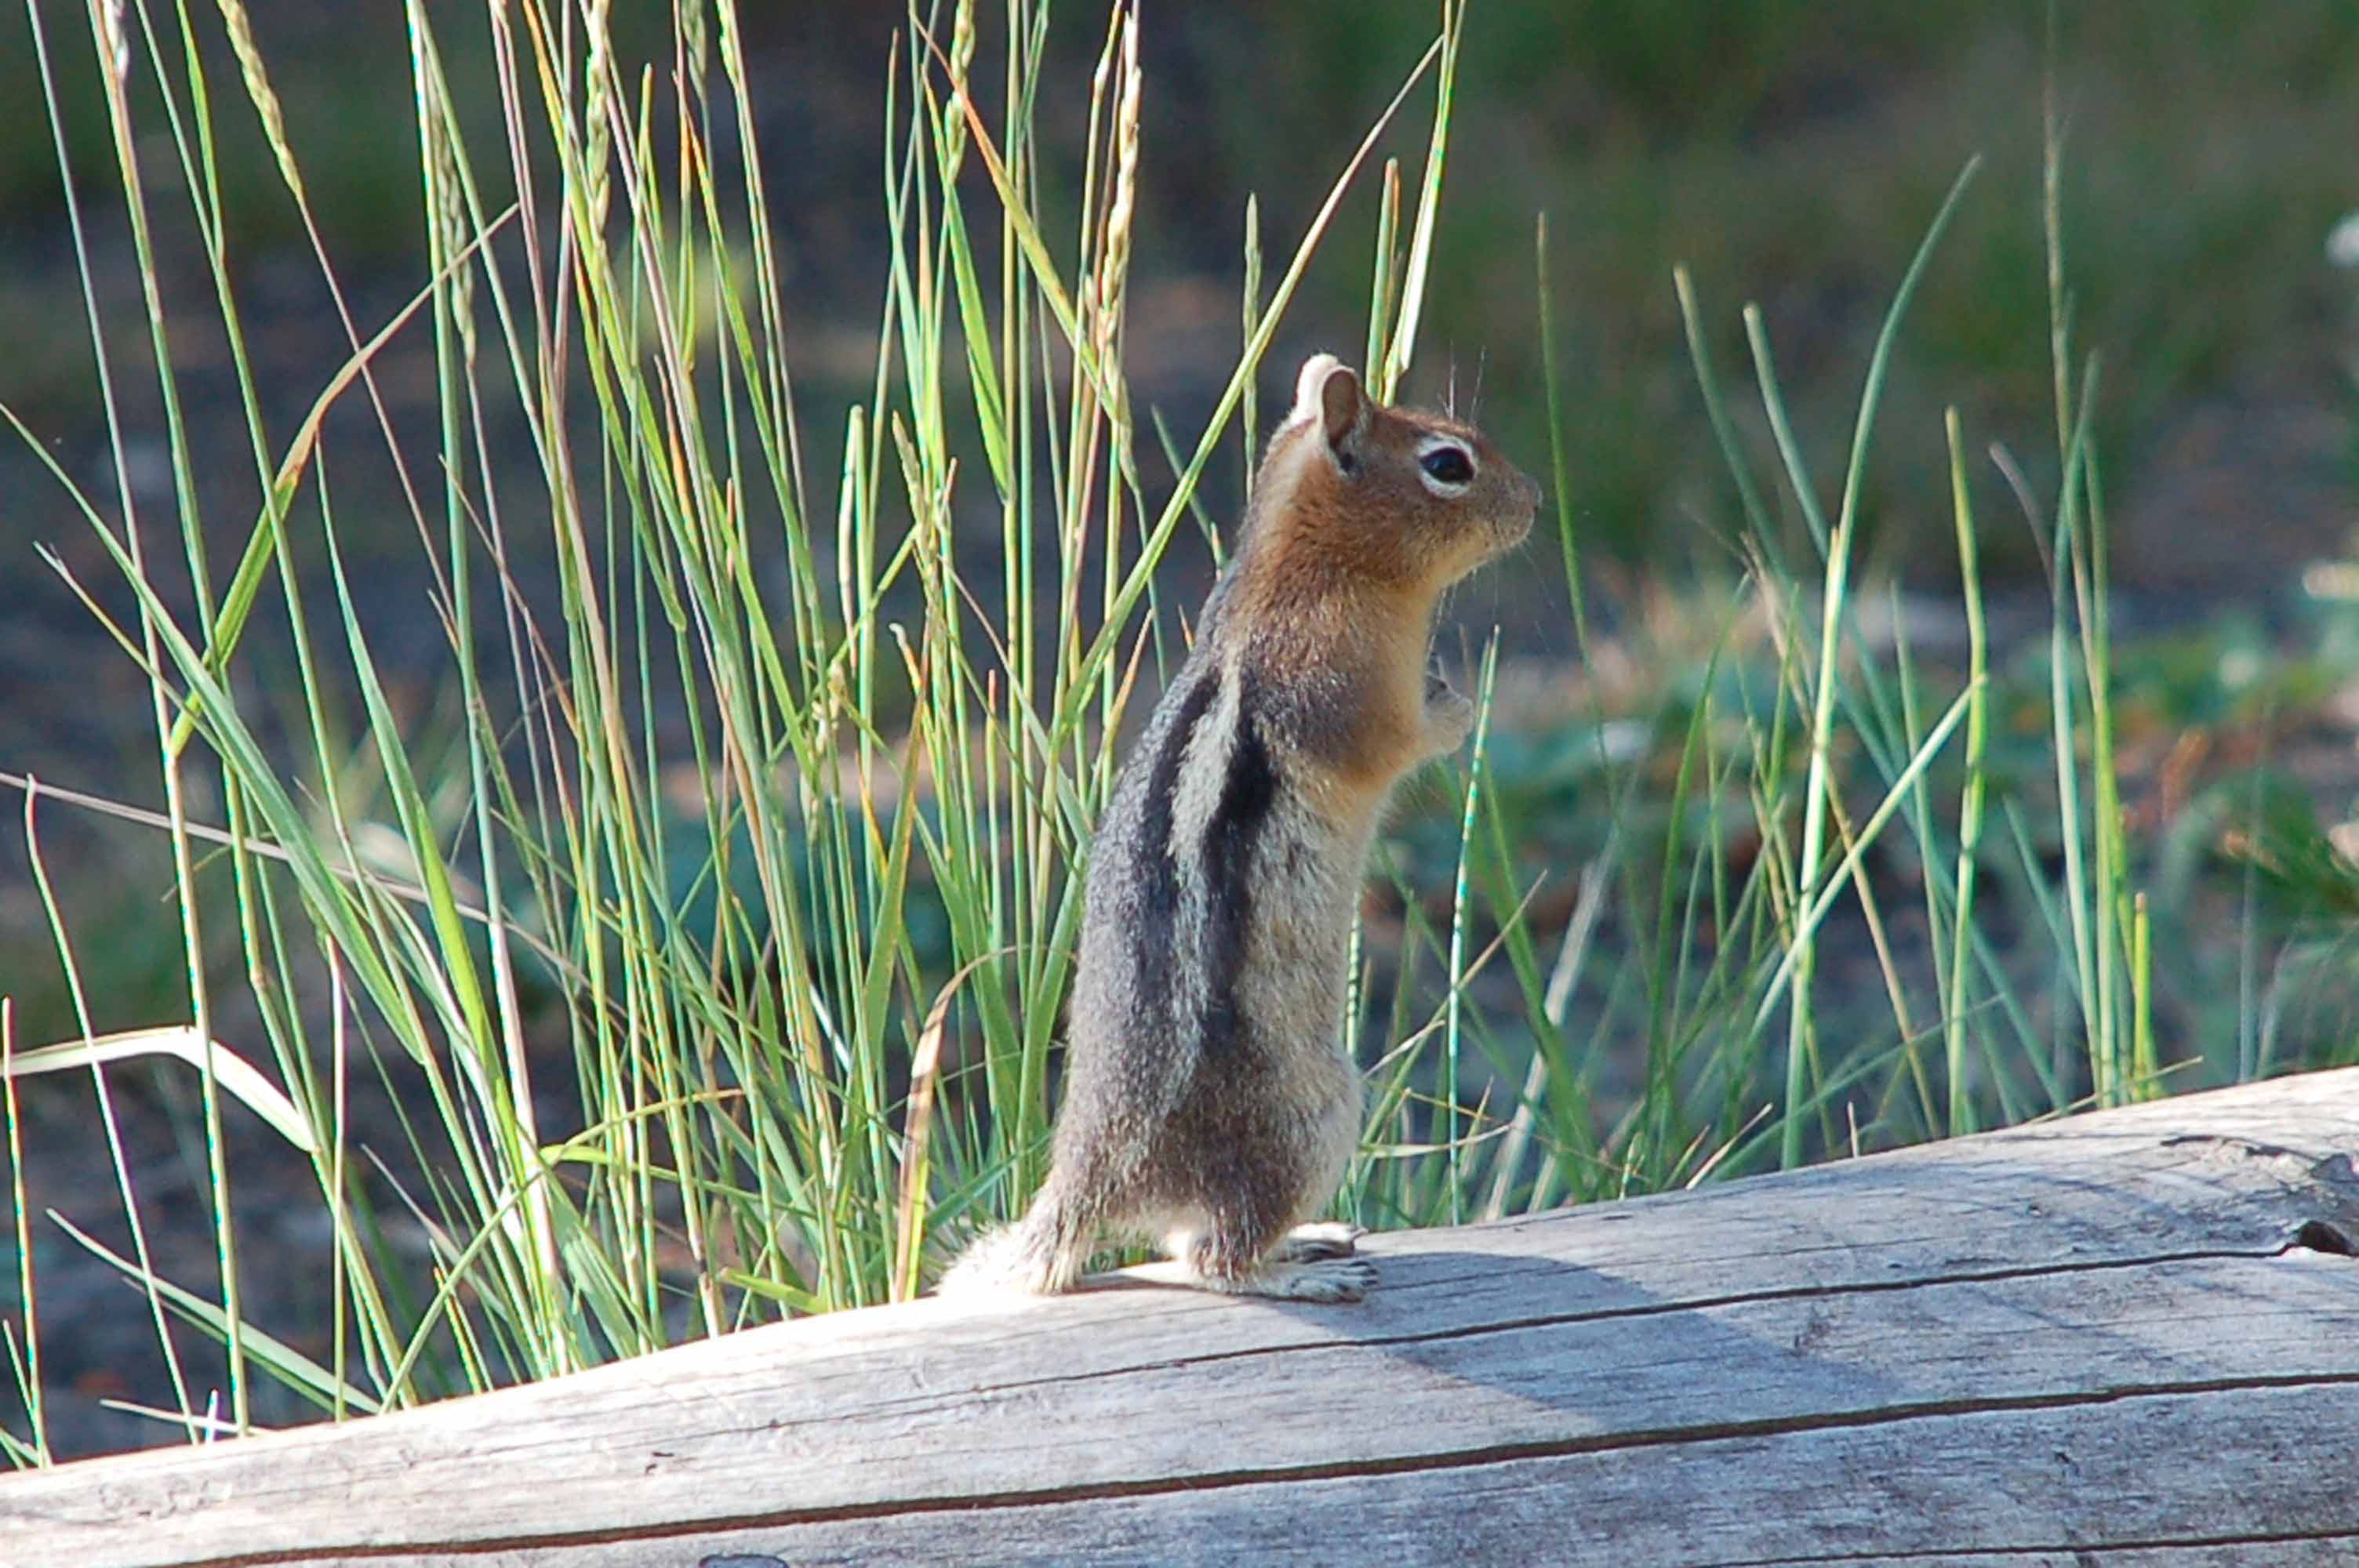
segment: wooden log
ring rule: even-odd
[[[501,1568],[950,1561],[1516,1561],[1618,1563],[2346,1563],[2359,1553],[2359,1068],[2201,1095],[1715,1188],[1460,1228],[1369,1238],[1384,1282],[1362,1307],[1234,1301],[1122,1281],[1053,1302],[920,1303],[763,1328],[560,1379],[372,1420],[0,1478],[0,1563],[112,1568],[447,1563]]]

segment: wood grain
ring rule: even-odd
[[[1451,1230],[1370,1238],[1385,1282],[1361,1308],[1235,1301],[1121,1282],[1049,1303],[922,1303],[765,1328],[548,1383],[356,1423],[0,1478],[0,1563],[148,1565],[260,1563],[662,1564],[928,1561],[1515,1561],[1723,1563],[1897,1561],[2359,1562],[2359,1069],[2278,1081],[1706,1190]]]

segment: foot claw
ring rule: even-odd
[[[1373,1262],[1364,1258],[1353,1257],[1310,1263],[1292,1264],[1268,1270],[1257,1280],[1255,1292],[1282,1299],[1323,1303],[1356,1303],[1362,1301],[1377,1281],[1377,1270]]]

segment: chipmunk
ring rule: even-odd
[[[1171,1261],[1142,1272],[1194,1288],[1308,1301],[1356,1302],[1375,1281],[1374,1265],[1354,1254],[1355,1227],[1306,1224],[1336,1193],[1362,1131],[1363,1098],[1356,1068],[1336,1044],[1346,993],[1348,938],[1371,843],[1388,794],[1409,771],[1466,740],[1473,707],[1428,668],[1434,617],[1445,589],[1527,537],[1539,491],[1474,429],[1451,419],[1375,405],[1353,371],[1321,353],[1301,366],[1291,412],[1273,436],[1253,486],[1241,546],[1206,601],[1192,647],[1119,775],[1093,847],[1069,1028],[1066,1082],[1049,1177],[1023,1220],[978,1239],[942,1281],[946,1292],[997,1284],[1041,1293],[1072,1288],[1103,1234],[1156,1237]]]

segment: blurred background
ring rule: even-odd
[[[1725,368],[1747,364],[1738,308],[1761,306],[1799,436],[1832,482],[1873,333],[1927,222],[1970,157],[1984,160],[1900,338],[1863,511],[1865,570],[1937,592],[1953,574],[1939,412],[1955,403],[1974,442],[2005,442],[2028,470],[2054,462],[2040,172],[2049,8],[2040,0],[1950,8],[1779,0],[1499,2],[1474,10],[1413,398],[1469,407],[1533,469],[1547,461],[1536,323],[1535,215],[1548,214],[1571,507],[1609,600],[1646,573],[1733,570],[1734,504],[1685,353],[1669,269],[1688,265]],[[2359,13],[2333,0],[2060,5],[2054,59],[2075,341],[2104,356],[2093,433],[2109,471],[2116,583],[2136,623],[2238,611],[2276,626],[2301,597],[2301,573],[2352,544],[2359,270],[2332,263],[2329,235],[2359,201]],[[1140,232],[1130,316],[1137,394],[1181,431],[1197,426],[1237,351],[1245,201],[1257,198],[1267,248],[1287,250],[1432,29],[1423,0],[1308,1],[1278,8],[1197,3],[1147,15]],[[827,434],[870,385],[886,252],[881,199],[886,69],[903,13],[891,4],[776,5],[746,8],[762,128],[806,428]],[[417,145],[400,6],[252,4],[325,244],[365,333],[407,302],[424,278]],[[139,714],[138,682],[30,547],[89,558],[67,501],[16,447],[0,451],[0,665],[11,685],[0,754],[17,772],[105,753],[113,720]],[[0,393],[75,479],[98,484],[110,471],[56,158],[34,122],[0,149]],[[288,431],[342,359],[345,341],[251,114],[221,114],[216,168],[273,430]],[[52,61],[66,92],[64,135],[99,247],[97,285],[131,415],[147,393],[146,325],[81,13],[49,5]],[[1358,354],[1369,276],[1373,179],[1353,195],[1264,371],[1269,396],[1312,348]],[[191,427],[245,448],[224,346],[183,310],[173,351],[193,384]],[[1495,607],[1512,640],[1562,650],[1561,598],[1537,557],[1529,600]],[[1084,81],[1103,41],[1098,17],[1074,9],[1049,31],[1049,70]],[[431,408],[430,336],[413,332],[379,362],[391,398]],[[1085,96],[1044,103],[1048,178],[1077,180]],[[1995,582],[2039,586],[2031,531],[1998,521],[1984,548]],[[0,58],[5,101],[37,105],[39,77],[21,19]],[[164,232],[167,295],[209,299],[199,248]],[[371,422],[354,413],[332,450],[355,478],[386,466]],[[489,80],[481,27],[448,27],[453,80]],[[386,504],[384,591],[398,601],[409,523]],[[133,451],[133,479],[169,495],[162,453]],[[1424,153],[1413,123],[1383,147],[1414,176]],[[661,25],[623,5],[617,38],[656,44]],[[119,703],[49,678],[63,666],[116,685]],[[222,463],[223,501],[254,491],[249,463]],[[209,64],[219,91],[235,88],[226,48]],[[363,549],[370,519],[347,511],[344,530]]]
[[[2134,806],[2151,820],[2281,789],[2324,830],[2349,816],[2358,787],[2359,644],[2341,562],[2359,543],[2359,242],[2330,240],[2359,201],[2359,9],[2342,0],[2010,0],[1944,7],[1870,0],[1479,0],[1468,23],[1450,170],[1411,395],[1467,409],[1536,473],[1549,464],[1537,296],[1551,290],[1564,388],[1564,488],[1601,623],[1658,629],[1628,647],[1677,648],[1683,606],[1739,577],[1737,503],[1695,387],[1670,269],[1688,266],[1724,375],[1749,363],[1739,309],[1761,306],[1799,438],[1826,487],[1838,479],[1867,354],[1895,286],[1960,169],[1984,159],[1900,334],[1864,497],[1861,576],[1938,643],[1957,582],[1941,410],[1957,406],[1975,453],[1998,443],[2047,494],[2057,469],[2042,212],[2043,114],[2053,82],[2075,343],[2104,357],[2092,433],[2104,460]],[[1145,9],[1143,166],[1128,350],[1137,400],[1186,437],[1199,428],[1238,352],[1246,200],[1256,200],[1266,250],[1282,257],[1434,28],[1427,0],[1174,0]],[[824,454],[871,384],[888,249],[882,202],[886,68],[904,14],[897,5],[777,3],[745,6],[804,423]],[[119,615],[129,602],[37,454],[0,440],[0,770],[151,807],[160,803],[146,683],[39,548]],[[251,0],[321,232],[364,335],[405,306],[425,279],[418,148],[401,5]],[[114,468],[31,36],[21,15],[0,23],[0,101],[19,104],[19,134],[0,142],[0,395],[67,475],[104,496]],[[268,427],[284,441],[346,354],[344,334],[251,114],[226,103],[215,159]],[[38,841],[69,889],[80,945],[106,956],[102,1030],[175,1018],[187,1005],[162,837],[44,805]],[[430,722],[447,656],[410,520],[364,403],[330,421],[343,542],[397,706]],[[147,320],[82,5],[39,1],[126,427],[158,432]],[[206,333],[212,288],[193,234],[158,236],[165,302],[210,514],[252,516],[259,500],[226,342]],[[1375,184],[1363,180],[1264,367],[1264,423],[1303,352],[1327,347],[1355,360],[1365,335]],[[71,1038],[76,1028],[19,830],[0,830],[0,991],[14,995],[20,1044]],[[1543,669],[1573,648],[1557,550],[1545,544],[1461,597],[1459,617]],[[1986,581],[2003,637],[2029,639],[2049,600],[2035,535],[1981,463]],[[376,364],[416,472],[431,471],[438,414],[430,335],[407,332]],[[94,1313],[82,1338],[52,1341],[66,1385],[102,1395],[152,1350],[148,1325]],[[186,1081],[163,1075],[133,1103],[137,1135],[199,1195]],[[1103,42],[1102,13],[1076,5],[1049,31],[1047,71],[1084,82]],[[477,5],[432,0],[456,83],[491,81]],[[134,492],[161,515],[174,482],[161,443],[127,451]],[[1085,92],[1044,103],[1044,144],[1078,155]],[[614,16],[626,58],[655,48],[665,26],[627,3]],[[1699,633],[1686,659],[1625,673],[1625,685],[1676,689],[1711,641]],[[56,1202],[98,1167],[96,1148],[38,1165]],[[1174,597],[1191,602],[1210,559],[1191,538],[1173,557]],[[1204,494],[1226,523],[1244,482],[1233,445]],[[60,1435],[63,1451],[142,1440],[118,1419]],[[2284,914],[2288,931],[2342,915],[2332,884]],[[1413,116],[1383,146],[1415,178],[1426,121]],[[233,99],[237,62],[208,31],[210,80]],[[1743,433],[1771,461],[1756,399],[1731,395]],[[2345,1040],[2346,1012],[2321,1000],[2302,1028]],[[63,1100],[52,1126],[60,1151],[89,1130]],[[183,173],[168,139],[145,157],[152,179]],[[178,1248],[197,1273],[211,1238],[201,1225]],[[1150,491],[1169,477],[1150,439],[1141,452]],[[1547,278],[1536,270],[1535,216],[1550,225]],[[2183,852],[2217,850],[2216,813]],[[94,1305],[121,1294],[102,1271],[87,1285]]]

